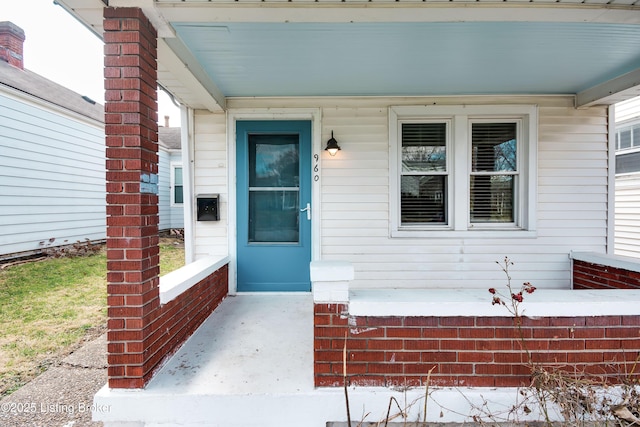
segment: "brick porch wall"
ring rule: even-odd
[[[435,366],[429,384],[441,386],[499,387],[528,386],[531,382],[530,372],[512,317],[349,317],[347,304],[317,304],[314,313],[314,347],[315,385],[319,387],[342,387],[343,349],[347,333],[347,372],[350,384],[361,386],[425,386],[428,371]],[[535,362],[580,372],[609,375],[611,381],[621,380],[620,373],[630,372],[640,352],[640,316],[587,316],[583,317],[523,319],[523,335]]]
[[[573,260],[573,289],[640,289],[640,273],[615,267],[600,265],[578,260]]]
[[[105,122],[107,166],[108,362],[109,387],[114,388],[143,388],[163,360],[171,355],[209,315],[227,294],[228,266],[223,267],[168,304],[161,305],[159,297],[158,195],[157,182],[158,167],[157,124],[157,49],[156,31],[139,8],[104,8],[105,72]]]

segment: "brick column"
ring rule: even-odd
[[[155,340],[152,323],[159,314],[159,291],[158,200],[157,177],[158,170],[157,125],[157,32],[139,8],[104,8],[105,71],[105,114],[107,186],[108,328],[108,364],[109,386],[113,388],[142,388],[149,379],[158,357],[148,350]]]

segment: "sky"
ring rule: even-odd
[[[24,43],[24,67],[97,102],[104,104],[103,53],[103,42],[61,7],[54,4],[53,0],[0,0],[0,21],[11,21],[25,31],[26,39]],[[159,123],[164,126],[164,115],[170,115],[170,126],[180,126],[180,111],[172,103],[167,95],[159,91]]]

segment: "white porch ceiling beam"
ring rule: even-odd
[[[574,22],[640,24],[640,9],[632,6],[621,6],[590,4],[546,4],[542,5],[501,2],[499,7],[486,3],[446,3],[425,1],[420,3],[351,3],[347,2],[327,4],[296,2],[271,2],[267,1],[258,3],[162,2],[154,4],[167,22],[201,22],[214,23],[237,22],[481,22],[509,21],[516,22]],[[118,0],[118,2],[133,3],[146,0]]]
[[[210,79],[207,74],[200,66],[196,60],[185,49],[179,57],[169,44],[177,39],[158,39],[158,61],[160,66],[171,74],[176,80],[180,81],[182,87],[188,91],[191,95],[188,99],[177,94],[176,97],[184,104],[193,108],[203,108],[213,112],[225,110],[226,102],[225,97],[215,84]],[[167,89],[173,92],[171,85],[167,85]]]
[[[576,97],[576,108],[588,107],[592,105],[601,104],[611,104],[640,95],[640,68],[628,73],[597,85],[578,93]]]

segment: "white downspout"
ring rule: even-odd
[[[195,205],[194,189],[194,120],[193,109],[182,105],[181,108],[181,121],[182,125],[181,130],[181,143],[183,171],[184,221],[185,264],[189,264],[195,261],[195,241],[194,237],[195,221],[194,209]]]

